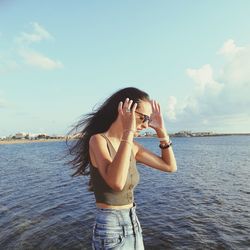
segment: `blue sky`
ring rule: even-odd
[[[190,1],[79,1],[45,1],[28,0],[24,1],[6,0],[0,2],[0,137],[20,132],[59,134],[65,134],[73,123],[112,93],[122,87],[133,86],[143,89],[161,104],[167,129],[170,133],[182,130],[224,132],[250,132],[250,94],[250,1],[222,1]]]

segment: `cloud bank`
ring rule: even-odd
[[[205,130],[232,132],[242,131],[243,132],[249,132],[250,128],[250,100],[249,96],[250,90],[250,45],[242,47],[237,46],[234,40],[230,39],[224,43],[216,54],[223,57],[224,62],[221,68],[214,68],[209,64],[204,65],[197,69],[189,68],[186,71],[187,76],[192,79],[193,85],[190,93],[181,100],[177,100],[174,96],[169,97],[166,115],[167,119],[172,123],[173,127],[192,130],[198,129]]]
[[[63,66],[63,64],[59,61],[53,60],[37,52],[30,50],[21,50],[20,49],[19,54],[24,60],[24,62],[32,66],[35,66],[39,68],[47,70],[51,70],[64,67]]]

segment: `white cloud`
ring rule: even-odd
[[[208,93],[212,95],[218,95],[221,90],[222,90],[223,86],[223,85],[215,81],[213,77],[213,72],[212,67],[208,64],[206,65],[205,65],[199,69],[187,69],[186,71],[189,77],[191,77],[194,81],[196,85],[195,88],[197,92],[199,95],[203,95],[204,93]]]
[[[229,55],[234,55],[239,52],[245,49],[243,48],[245,47],[240,47],[236,46],[235,42],[233,41],[235,40],[230,39],[224,43],[222,47],[218,52],[218,54],[221,54],[226,56]]]
[[[175,110],[176,108],[177,100],[174,96],[170,96],[169,98],[167,108],[168,106],[167,111],[167,117],[171,120],[175,120],[176,118],[176,110]]]
[[[241,51],[233,56],[231,60],[225,64],[221,71],[220,78],[222,81],[227,82],[230,86],[235,87],[244,87],[244,85],[249,85],[250,81],[250,46],[249,46],[244,49],[244,51]]]
[[[33,29],[31,33],[22,32],[20,36],[18,37],[17,37],[16,41],[20,43],[28,44],[36,42],[41,42],[39,41],[51,39],[53,38],[49,32],[46,29],[36,22],[32,22],[34,23],[31,23],[32,29]]]
[[[51,70],[64,67],[63,66],[63,65],[60,61],[56,61],[49,58],[37,52],[29,50],[20,50],[19,55],[24,59],[25,63],[29,64],[29,65],[38,67],[43,69],[50,70]]]
[[[197,98],[194,96],[188,95],[190,96],[186,96],[180,104],[179,109],[177,106],[178,110],[178,113],[182,113],[180,114],[187,113],[191,113],[189,112],[196,114],[200,113],[199,112],[199,109],[198,102]]]
[[[15,46],[4,50],[4,54],[0,54],[0,74],[6,73],[23,67],[24,65],[28,65],[37,67],[44,70],[53,70],[62,68],[63,64],[58,60],[51,59],[49,56],[45,55],[38,51],[32,49],[32,44],[34,43],[53,39],[52,35],[41,25],[34,21],[31,25],[32,31],[30,32],[22,32],[15,40],[13,46]]]
[[[188,76],[192,79],[194,84],[189,94],[177,102],[176,98],[172,96],[169,98],[168,105],[168,109],[171,115],[169,116],[170,122],[174,122],[175,126],[182,129],[197,129],[202,130],[202,129],[219,131],[220,130],[237,132],[237,129],[245,132],[250,130],[250,112],[249,108],[250,104],[250,100],[249,96],[250,90],[250,46],[241,47],[237,47],[233,40],[228,40],[223,46],[219,53],[224,57],[230,55],[230,60],[226,60],[222,67],[214,70],[212,66],[207,64],[197,69],[187,69],[186,72]],[[213,72],[219,72],[216,74]]]

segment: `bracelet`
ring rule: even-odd
[[[169,148],[172,144],[172,142],[170,141],[167,143],[159,144],[159,146],[161,149],[165,149]]]
[[[131,142],[128,140],[122,139],[121,142],[125,142],[129,144],[131,145],[129,146],[132,146],[132,142]]]

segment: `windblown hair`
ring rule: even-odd
[[[72,133],[77,135],[76,138],[73,143],[68,144],[68,140],[67,138],[67,143],[70,155],[74,158],[67,163],[73,166],[72,167],[75,171],[71,176],[89,175],[90,173],[89,164],[90,160],[89,151],[89,141],[92,135],[100,133],[107,131],[113,122],[117,119],[118,115],[118,105],[120,101],[124,102],[126,98],[132,99],[134,103],[138,104],[137,109],[140,105],[140,101],[150,101],[149,95],[145,92],[133,87],[129,87],[127,88],[121,89],[116,92],[107,99],[100,107],[85,115],[83,117],[69,132],[67,137],[68,139]],[[91,187],[91,179],[89,184]]]

